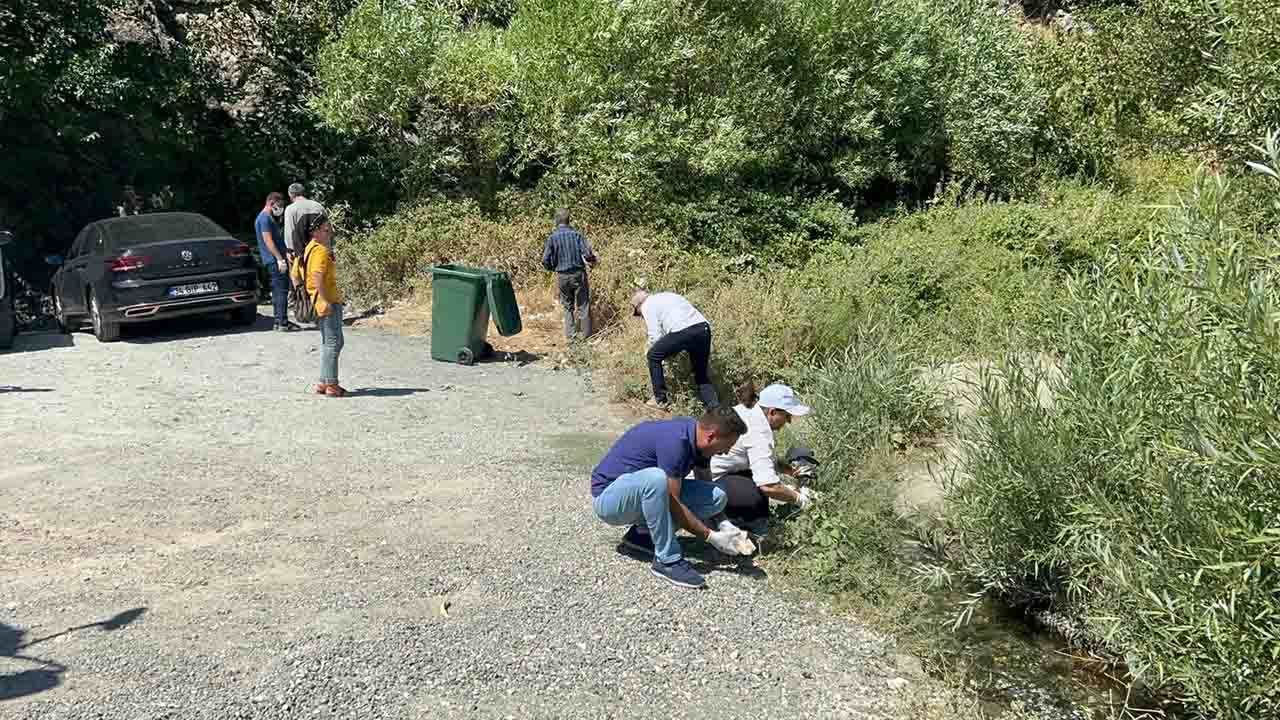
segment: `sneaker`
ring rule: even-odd
[[[669,564],[661,563],[655,560],[651,567],[651,571],[654,575],[667,580],[675,585],[682,587],[698,589],[705,587],[706,582],[702,575],[696,572],[687,561],[681,559]]]
[[[327,386],[325,393],[327,397],[344,397],[349,393],[346,389],[336,384]]]
[[[299,330],[302,328],[294,322],[288,322],[283,324],[276,324],[273,326],[275,331],[280,332],[294,332]]]
[[[330,385],[324,383],[320,383],[315,385],[313,389],[316,394],[321,395],[325,395]]]
[[[622,540],[622,545],[630,549],[648,556],[653,556],[655,551],[651,536],[647,532],[642,533],[638,527],[634,526],[627,531]]]

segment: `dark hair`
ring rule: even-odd
[[[755,386],[754,381],[748,381],[735,388],[735,397],[739,403],[748,408],[752,408],[759,399],[759,395]]]
[[[330,225],[330,220],[326,214],[318,214],[311,217],[306,228],[306,237],[309,238],[313,237],[316,231],[325,226]]]
[[[281,193],[277,192],[270,192],[266,198],[265,205],[270,205],[278,202],[283,204],[284,197]]]
[[[554,222],[558,225],[568,225],[570,220],[570,211],[566,208],[557,208],[554,214]]]
[[[718,435],[744,435],[747,431],[747,426],[740,416],[731,408],[720,406],[707,411],[698,419],[698,424],[707,429],[714,431]]]

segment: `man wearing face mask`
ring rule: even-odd
[[[290,288],[289,268],[280,220],[284,214],[284,198],[281,193],[273,192],[267,196],[263,209],[256,218],[255,227],[259,247],[261,262],[270,270],[274,324],[274,329],[278,331],[292,331],[300,327],[288,320],[288,296]]]

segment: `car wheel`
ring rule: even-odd
[[[62,305],[60,297],[55,289],[51,291],[54,302],[54,317],[58,331],[65,334],[71,332],[67,317]]]
[[[244,305],[232,310],[231,315],[232,324],[243,326],[253,325],[257,321],[258,315],[256,305]]]
[[[99,341],[105,343],[118,341],[120,337],[120,324],[108,322],[105,318],[96,294],[96,293],[90,295],[90,309],[94,335]]]
[[[16,320],[13,309],[12,302],[8,300],[0,300],[0,349],[7,349],[12,346],[14,337],[16,333]]]

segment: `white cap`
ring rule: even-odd
[[[762,407],[782,410],[793,416],[807,416],[811,411],[810,407],[799,402],[793,390],[788,386],[776,383],[768,386],[760,392],[758,403]]]

